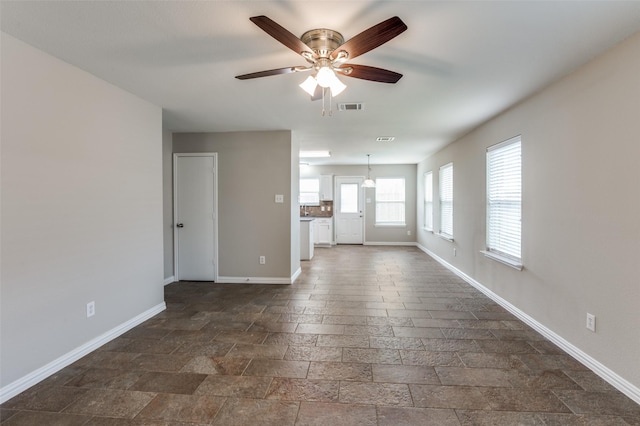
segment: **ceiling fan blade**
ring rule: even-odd
[[[305,52],[313,57],[316,57],[315,53],[297,37],[279,24],[267,17],[263,15],[249,18],[251,21],[281,43],[298,54],[302,54]]]
[[[241,75],[234,77],[241,80],[243,80],[264,77],[275,75],[285,74],[306,71],[312,70],[312,67],[302,67],[296,66],[294,67],[290,67],[268,70],[246,74]]]
[[[347,59],[352,59],[369,51],[391,40],[406,30],[408,26],[397,16],[388,19],[360,33],[340,46],[331,53],[331,59],[335,59],[338,55],[340,51],[345,51],[348,55]]]
[[[350,64],[346,64],[336,70],[341,74],[350,77],[385,83],[396,83],[403,75],[389,70],[364,65]]]

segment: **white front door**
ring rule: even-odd
[[[215,281],[217,277],[217,235],[216,177],[217,155],[213,153],[196,153],[194,154],[174,154],[174,248],[175,258],[174,263],[176,280],[203,281]]]
[[[335,209],[336,239],[336,244],[363,244],[363,191],[361,186],[363,182],[363,177],[342,177],[338,176],[336,179],[336,196],[334,197]]]

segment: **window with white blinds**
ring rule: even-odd
[[[319,193],[320,189],[320,182],[318,178],[301,178],[299,182],[299,201],[300,205],[316,206],[320,205]]]
[[[453,239],[453,163],[449,163],[441,167],[439,171],[439,184],[440,206],[440,235],[449,239]]]
[[[431,231],[433,230],[433,173],[430,171],[424,174],[424,229]]]
[[[521,137],[517,136],[502,143],[487,148],[487,252],[505,257],[518,263],[521,263],[521,208],[522,188],[521,165]]]
[[[385,226],[401,226],[405,225],[405,178],[377,178],[375,190],[376,202],[375,224]]]

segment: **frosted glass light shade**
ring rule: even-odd
[[[340,94],[346,87],[346,85],[340,81],[334,73],[332,77],[332,80],[330,85],[331,95],[334,97]]]
[[[365,179],[362,185],[363,188],[374,188],[375,186],[375,181],[369,178]]]
[[[306,80],[298,86],[300,87],[311,96],[313,96],[314,95],[317,84],[316,79],[312,76],[308,76]]]
[[[316,76],[316,80],[319,85],[324,88],[330,87],[332,82],[336,77],[334,72],[331,68],[327,67],[323,67],[318,70]]]

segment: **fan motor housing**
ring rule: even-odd
[[[300,40],[316,53],[320,57],[326,58],[337,48],[344,43],[344,37],[339,32],[328,29],[314,29],[306,32],[301,36]]]

